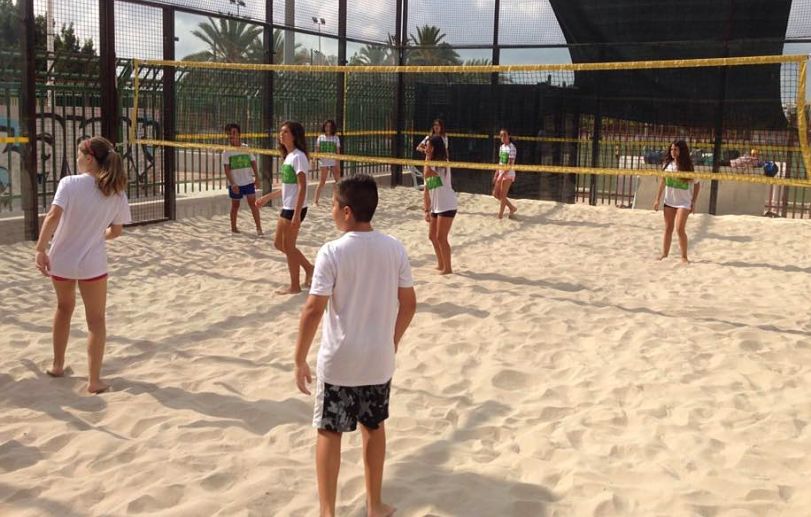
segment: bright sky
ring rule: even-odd
[[[428,24],[439,26],[446,35],[445,41],[453,45],[490,44],[492,39],[493,0],[409,0],[409,33],[416,33],[416,27]],[[501,0],[500,42],[504,44],[561,44],[565,41],[548,0]],[[160,9],[116,1],[117,53],[119,57],[161,58],[162,54]],[[384,41],[388,33],[394,33],[394,0],[348,0],[348,34]],[[78,36],[98,41],[98,0],[50,0],[54,8],[54,18],[57,29],[73,20]],[[295,6],[295,26],[316,29],[320,26],[324,35],[335,35],[337,31],[338,0],[297,0]],[[501,64],[542,63],[558,63],[571,62],[566,49],[517,49],[501,51]],[[190,33],[207,18],[178,12],[176,18],[176,56],[180,58],[206,48],[201,41]],[[793,0],[786,36],[796,38],[811,37],[811,28],[802,22],[811,20],[811,0]],[[236,14],[236,0],[171,0],[177,6],[196,7]],[[240,15],[257,20],[264,20],[264,0],[241,0],[246,5],[240,8]],[[463,59],[491,58],[490,50],[458,50]],[[274,22],[283,24],[287,0],[274,0]],[[296,42],[307,48],[318,49],[318,36],[296,35]],[[333,38],[321,37],[322,50],[326,55],[337,54],[337,44]],[[787,44],[784,53],[811,53],[811,44]],[[45,14],[49,0],[35,0],[36,14]],[[325,21],[324,25],[312,23],[312,16]],[[352,44],[349,51],[349,56],[358,45]],[[127,26],[134,28],[129,35]]]

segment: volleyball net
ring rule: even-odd
[[[445,122],[455,183],[489,186],[490,175],[498,166],[499,129],[507,128],[518,151],[515,171],[539,175],[627,175],[664,176],[661,165],[670,143],[681,138],[689,144],[695,172],[679,172],[678,177],[811,187],[807,90],[808,55],[603,63],[488,66],[310,66],[151,60],[133,60],[132,120],[153,117],[152,124],[131,126],[129,140],[137,144],[185,149],[228,150],[225,124],[239,123],[243,140],[256,155],[277,156],[276,132],[284,120],[296,120],[304,124],[312,157],[337,157],[313,148],[325,120],[335,120],[342,142],[341,159],[350,173],[363,165],[419,167],[425,162],[414,150],[438,117]],[[167,137],[160,120],[167,74],[174,74],[174,135]],[[460,171],[468,175],[458,181]]]

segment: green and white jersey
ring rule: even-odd
[[[256,158],[248,152],[237,149],[222,152],[222,162],[223,166],[230,166],[232,177],[235,183],[240,186],[250,185],[254,183],[254,179],[252,165],[252,161],[255,165]],[[242,147],[248,148],[247,144],[242,144]]]
[[[316,149],[321,153],[328,153],[337,154],[341,149],[341,145],[340,138],[336,135],[330,136],[323,134],[317,138],[316,145]],[[324,167],[335,166],[337,161],[333,159],[321,158],[323,159],[319,159],[320,166]]]
[[[515,160],[517,153],[516,147],[511,143],[507,144],[502,144],[499,149],[499,165],[509,165],[511,160]],[[514,177],[516,172],[512,169],[509,169],[505,167],[503,170],[509,175]]]
[[[306,180],[306,175],[309,168],[309,163],[305,153],[298,149],[294,149],[293,151],[287,154],[281,167],[280,172],[282,187],[282,191],[283,209],[294,210],[296,206],[296,199],[298,195],[298,187],[297,178],[299,174],[303,174]],[[302,208],[307,206],[307,196],[305,191],[305,196]]]
[[[692,179],[685,179],[674,177],[667,177],[665,180],[664,204],[676,208],[681,208],[692,209],[692,197],[696,182]],[[669,163],[665,170],[670,172],[674,172],[678,171],[677,165],[675,161]]]

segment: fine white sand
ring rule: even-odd
[[[496,220],[494,199],[463,194],[452,235],[456,275],[439,278],[421,214],[420,193],[403,188],[383,191],[375,226],[402,239],[411,257],[419,302],[418,313],[402,344],[393,386],[384,497],[405,516],[668,515],[746,516],[808,515],[811,497],[811,222],[740,217],[691,216],[688,223],[693,263],[683,268],[675,257],[659,263],[661,213],[519,200],[519,221]],[[134,228],[109,246],[111,268],[105,377],[114,391],[97,397],[83,394],[87,374],[82,306],[78,303],[68,354],[72,377],[54,380],[43,374],[51,359],[52,288],[34,269],[31,243],[0,247],[0,515],[314,515],[317,508],[311,399],[297,393],[292,376],[292,356],[302,295],[290,297],[272,294],[289,280],[282,255],[272,248],[272,236],[253,238],[249,211],[240,212],[241,236],[231,237],[226,216]],[[345,435],[338,499],[339,515],[364,515],[364,484],[359,434]],[[326,208],[313,208],[303,225],[301,247],[308,256],[337,235]],[[265,226],[272,235],[275,209],[265,209]]]

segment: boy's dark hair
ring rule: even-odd
[[[443,137],[438,135],[434,135],[429,138],[429,142],[433,148],[432,161],[442,161],[448,159],[447,152],[444,141]]]
[[[337,132],[337,126],[334,120],[332,119],[328,119],[322,124],[321,129],[322,133],[326,134],[329,136],[335,135]],[[332,128],[332,133],[327,133],[326,127],[331,124]]]
[[[241,136],[241,129],[238,123],[228,123],[225,127],[225,132],[229,134],[232,128],[237,130],[237,131]]]
[[[364,174],[354,175],[338,181],[336,188],[336,198],[340,208],[349,206],[356,221],[365,223],[371,221],[378,204],[378,192],[376,182],[372,176]]]

